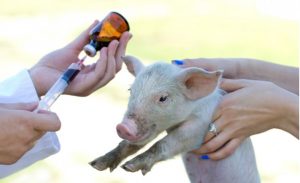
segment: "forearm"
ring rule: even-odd
[[[276,64],[263,61],[251,59],[246,59],[241,61],[238,70],[238,78],[242,78],[256,80],[261,80],[270,81],[283,88],[298,95],[299,93],[299,69],[295,67],[292,67]]]

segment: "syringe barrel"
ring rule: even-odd
[[[50,89],[42,99],[39,103],[39,105],[36,111],[40,109],[46,110],[50,110],[49,109],[51,106],[56,100],[65,90],[67,88],[68,84],[63,78],[64,77],[60,77],[56,82]]]
[[[68,86],[69,83],[74,79],[81,69],[82,63],[86,57],[86,56],[81,59],[80,62],[74,63],[72,63],[68,68],[61,76],[56,82],[50,89],[42,99],[39,103],[38,107],[36,108],[34,112],[39,112],[37,111],[41,109],[45,110],[49,110],[51,106],[56,100],[65,90]]]

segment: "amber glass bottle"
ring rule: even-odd
[[[92,57],[95,56],[97,51],[104,47],[108,46],[109,43],[113,40],[119,40],[123,32],[128,31],[129,31],[129,25],[126,19],[120,14],[116,12],[110,12],[109,14],[90,31],[90,43],[85,46],[84,50],[87,55]]]

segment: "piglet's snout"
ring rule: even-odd
[[[130,119],[125,119],[121,122],[123,123],[118,124],[116,128],[118,134],[121,138],[126,140],[133,141],[138,139],[137,134],[137,127],[134,121]]]

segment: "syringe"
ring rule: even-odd
[[[38,112],[41,109],[45,110],[49,110],[51,106],[57,99],[65,90],[71,81],[74,79],[81,69],[83,62],[86,58],[88,56],[84,56],[81,60],[76,63],[72,63],[49,90],[46,94],[40,101],[38,106],[35,110],[34,112]]]

